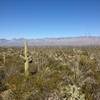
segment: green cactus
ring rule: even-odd
[[[4,51],[3,56],[3,63],[5,67],[6,59],[6,55]]]
[[[69,85],[65,87],[64,86],[62,93],[66,95],[63,99],[64,100],[85,100],[85,95],[82,93],[80,88],[75,85]]]
[[[28,53],[28,44],[26,40],[25,39],[24,45],[24,49],[25,61],[25,67],[24,65],[25,73],[25,77],[28,77],[29,76],[29,72],[28,68],[29,70],[29,66]]]
[[[26,39],[24,42],[24,56],[22,55],[19,56],[25,61],[24,66],[25,73],[25,77],[28,78],[29,74],[29,63],[33,62],[32,61],[32,57],[30,55],[29,57],[28,50],[28,44]]]

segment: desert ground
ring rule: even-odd
[[[21,59],[24,55],[24,48],[22,47],[0,47],[0,100],[100,100],[100,47],[94,46],[96,47],[36,47],[32,48],[32,47],[28,48],[28,57],[30,57],[29,66],[28,70],[29,74],[27,80],[25,77],[25,59]]]

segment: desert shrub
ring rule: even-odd
[[[34,76],[30,76],[28,80],[25,80],[24,76],[20,75],[15,75],[17,74],[11,75],[6,81],[7,86],[8,84],[9,89],[10,89],[14,92],[16,100],[25,100],[23,99],[24,97],[29,98],[27,97],[31,98],[33,96],[33,98],[36,98],[44,98],[47,92],[48,94],[51,90],[52,91],[57,88],[57,85],[60,80],[59,78],[60,78],[59,74],[55,73],[54,73],[50,76],[48,80],[39,73],[38,73],[33,77]],[[34,97],[33,95],[35,92],[35,96]],[[28,96],[26,95],[29,94]],[[38,99],[40,100],[42,99]]]
[[[3,69],[0,69],[0,92],[2,92],[6,90],[7,88],[8,87],[4,84],[5,76],[6,78],[5,71]]]
[[[30,64],[29,69],[30,73],[28,80],[25,80],[24,73],[24,61],[18,57],[22,52],[23,54],[23,48],[4,48],[6,49],[0,48],[1,55],[0,53],[0,64],[3,65],[2,56],[2,52],[5,52],[6,54],[6,61],[5,65],[4,70],[0,70],[0,80],[2,81],[0,84],[0,92],[4,92],[7,89],[12,91],[16,100],[47,100],[45,99],[52,96],[53,98],[60,97],[60,93],[61,89],[60,87],[62,86],[67,87],[70,83],[71,85],[73,84],[81,88],[81,92],[85,94],[86,100],[100,100],[97,98],[100,98],[99,94],[100,92],[100,69],[99,71],[100,67],[100,48],[92,48],[88,47],[84,48],[74,47],[75,48],[71,47],[66,48],[66,47],[59,48],[55,47],[51,48],[43,47],[45,48],[40,47],[36,47],[34,48],[30,48],[29,51],[33,58],[33,62]],[[66,94],[68,96],[66,91],[65,95]]]
[[[0,81],[4,80],[5,78],[5,71],[2,69],[0,69]]]

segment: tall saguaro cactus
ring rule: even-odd
[[[25,61],[25,67],[24,65],[25,73],[25,77],[28,77],[29,75],[29,66],[28,53],[28,44],[26,40],[25,39],[24,45],[24,49]]]
[[[32,56],[29,56],[28,47],[28,43],[26,39],[24,42],[24,56],[22,55],[19,56],[25,61],[24,66],[24,72],[25,70],[24,74],[25,72],[25,77],[28,78],[29,74],[29,63],[32,63]]]
[[[4,51],[3,56],[3,61],[5,67],[6,59],[6,55]]]

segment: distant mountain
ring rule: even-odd
[[[28,42],[30,46],[89,46],[87,45],[91,46],[96,45],[100,45],[100,37],[92,36],[83,36],[81,37],[76,37],[62,38],[51,38],[37,39],[29,39]],[[11,39],[13,40],[0,39],[0,46],[23,46],[24,40],[23,38],[19,39]]]

